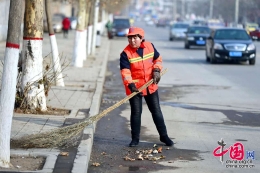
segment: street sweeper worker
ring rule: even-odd
[[[158,91],[158,84],[160,80],[160,72],[162,68],[162,58],[161,56],[152,43],[145,41],[144,38],[145,33],[143,29],[138,27],[131,27],[127,35],[128,40],[128,44],[120,55],[120,69],[123,82],[127,96],[134,92],[138,92],[138,88],[139,88],[147,82],[153,78],[154,83],[130,99],[130,103],[131,111],[130,120],[132,140],[129,145],[129,147],[134,147],[139,144],[141,123],[142,105],[142,98],[144,98],[149,109],[152,115],[153,120],[160,136],[160,141],[164,143],[168,146],[172,146],[174,143],[168,136],[162,112],[160,107]]]

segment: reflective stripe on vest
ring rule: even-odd
[[[143,57],[142,57],[137,53],[135,49],[133,49],[128,45],[124,50],[124,51],[127,55],[128,59],[130,63],[130,69],[129,69],[131,72],[132,82],[135,83],[136,87],[139,88],[147,82],[152,79],[152,72],[154,64],[153,60],[154,56],[154,50],[153,45],[149,42],[143,42],[142,44],[144,45],[143,52]],[[154,84],[153,84],[148,87],[149,92],[151,93],[155,92],[158,88],[158,86]],[[125,85],[126,94],[128,95],[132,93],[131,92],[128,87],[128,86]],[[142,91],[143,95],[147,95],[147,93],[146,89]],[[124,79],[122,80],[126,80],[128,79]]]

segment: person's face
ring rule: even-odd
[[[141,39],[136,35],[132,36],[128,36],[128,40],[129,44],[132,48],[139,48],[141,44],[142,40],[143,39]]]

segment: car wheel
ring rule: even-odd
[[[171,41],[173,41],[173,38],[171,37],[168,39]]]
[[[255,58],[251,59],[249,61],[250,66],[251,65],[255,65]]]
[[[190,47],[190,45],[189,44],[185,44],[185,49],[189,49]]]

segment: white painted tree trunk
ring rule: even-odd
[[[10,161],[10,145],[11,127],[13,114],[15,99],[16,88],[17,68],[19,53],[19,48],[14,48],[6,47],[5,56],[4,67],[3,72],[1,89],[0,104],[0,137],[1,135],[0,142],[0,167],[9,167]],[[10,67],[15,66],[12,68]]]
[[[86,30],[81,31],[77,30],[76,32],[74,46],[74,52],[72,65],[76,67],[83,67],[83,64],[84,56],[86,56]]]
[[[26,98],[27,105],[32,109],[34,109],[38,108],[42,111],[46,111],[47,110],[46,103],[46,99],[44,91],[44,87],[43,84],[34,81],[42,80],[43,79],[42,68],[43,59],[42,58],[42,39],[26,38],[24,38],[23,45],[22,57],[23,59],[23,64],[22,69],[23,67],[22,88],[25,93],[26,86],[31,85],[30,89],[28,91]]]
[[[88,25],[88,31],[87,29],[88,34],[87,32],[88,36],[88,55],[92,54],[91,53],[91,49],[92,39],[92,29],[93,31],[92,26],[91,24],[89,27]]]
[[[92,40],[91,51],[91,55],[95,56],[96,46],[97,29],[98,20],[99,10],[99,5],[100,1],[99,0],[95,0],[94,13],[93,27]]]
[[[85,37],[83,38],[82,39],[82,50],[83,48],[82,53],[82,58],[84,62],[87,58],[87,52],[86,54],[87,50],[87,33],[86,35],[87,31],[86,28],[83,32],[85,33],[81,35]]]
[[[3,70],[1,83],[0,106],[0,167],[11,167],[10,158],[10,146],[11,130],[13,113],[14,109],[16,89],[18,68],[17,68],[19,56],[19,48],[21,29],[22,17],[23,7],[24,1],[18,1],[12,0],[10,2],[10,6],[8,24],[8,29],[6,45]]]
[[[86,59],[86,29],[85,25],[86,13],[86,0],[79,0],[79,8],[77,24],[76,34],[74,44],[74,50],[72,62],[72,66],[77,67],[83,67],[83,60]]]
[[[64,82],[61,70],[59,54],[57,45],[56,36],[54,35],[50,35],[50,41],[52,49],[52,58],[53,68],[55,75],[55,82],[56,86],[60,86],[64,87]]]

